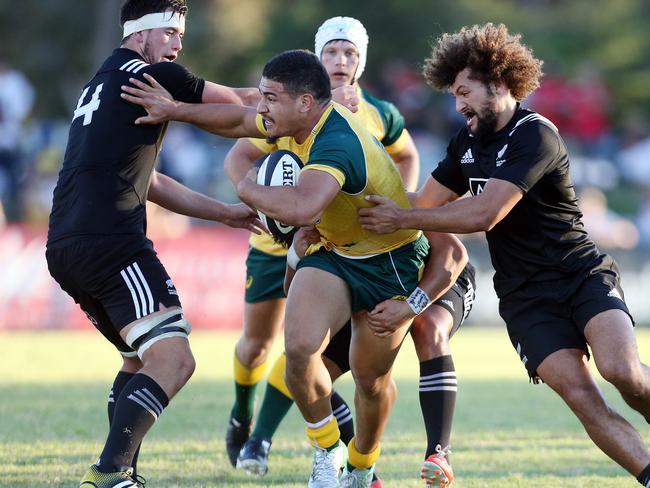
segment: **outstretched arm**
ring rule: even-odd
[[[483,192],[475,196],[457,200],[437,208],[415,208],[407,209],[399,207],[391,200],[385,197],[373,195],[366,197],[367,201],[377,204],[373,207],[359,209],[360,222],[365,229],[379,233],[389,233],[401,229],[419,229],[439,232],[468,233],[490,230],[507,215],[523,196],[522,190],[515,185],[504,180],[489,179]]]
[[[171,120],[175,120],[190,123],[210,132],[227,137],[265,137],[256,126],[256,109],[239,105],[225,104],[188,104],[174,100],[169,93],[149,74],[144,74],[148,84],[134,78],[129,80],[132,85],[122,85],[122,98],[130,102],[142,106],[149,115],[136,119],[135,124],[157,124]]]
[[[255,87],[241,88],[234,88],[208,81],[205,81],[202,97],[202,103],[215,103],[238,104],[253,107],[257,105],[261,97],[259,89]]]
[[[171,178],[154,170],[148,194],[148,200],[176,213],[196,218],[221,222],[234,228],[245,228],[257,234],[261,233],[260,228],[262,224],[257,218],[257,214],[244,204],[237,204],[233,205],[224,203],[192,190]]]

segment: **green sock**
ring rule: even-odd
[[[293,400],[289,398],[271,384],[267,384],[264,397],[252,436],[265,439],[272,439],[280,424],[293,404]]]
[[[245,424],[249,424],[254,412],[255,396],[257,385],[257,383],[252,385],[242,385],[236,382],[235,383],[235,402],[232,409],[231,414],[237,421]]]

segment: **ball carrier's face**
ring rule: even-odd
[[[307,93],[297,94],[287,91],[282,83],[262,77],[259,87],[262,97],[257,107],[257,112],[262,116],[269,138],[288,136],[294,137],[298,143],[304,142],[313,127],[309,116],[311,108],[314,102],[313,96]]]

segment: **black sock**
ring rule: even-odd
[[[130,373],[122,371],[119,371],[115,378],[111,389],[109,393],[107,408],[109,423],[109,429],[114,415],[116,400],[120,395],[123,389],[127,384],[135,375],[135,373]],[[137,461],[140,449],[139,446],[133,457],[132,464],[134,478],[137,473]]]
[[[340,432],[340,438],[346,446],[354,436],[354,423],[352,414],[347,404],[341,396],[336,391],[332,391],[331,398],[331,404],[333,413],[336,418]]]
[[[650,487],[650,463],[649,465],[645,467],[641,473],[637,476],[637,480],[638,480],[640,484],[647,488]]]
[[[427,448],[425,458],[441,449],[448,449],[450,445],[451,430],[457,393],[457,379],[453,361],[451,355],[447,355],[425,361],[420,363],[420,375],[419,392],[420,404],[424,420],[427,437]]]
[[[100,470],[107,472],[114,471],[117,466],[131,466],[135,454],[139,448],[143,438],[168,404],[168,397],[159,385],[149,376],[142,374],[136,374],[123,388],[121,394],[116,400],[110,431],[103,451],[97,464]]]
[[[107,410],[108,414],[109,426],[111,425],[114,414],[115,407],[116,401],[119,397],[124,387],[135,375],[134,373],[130,373],[122,371],[119,371],[115,378],[111,389],[109,393],[108,399]]]

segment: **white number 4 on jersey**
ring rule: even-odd
[[[84,116],[83,123],[84,126],[89,125],[92,121],[93,112],[99,109],[100,103],[99,95],[101,92],[103,87],[103,83],[97,86],[89,102],[83,105],[82,104],[90,88],[86,87],[82,93],[78,101],[77,107],[74,112],[74,116],[72,120],[74,121],[77,117]]]

